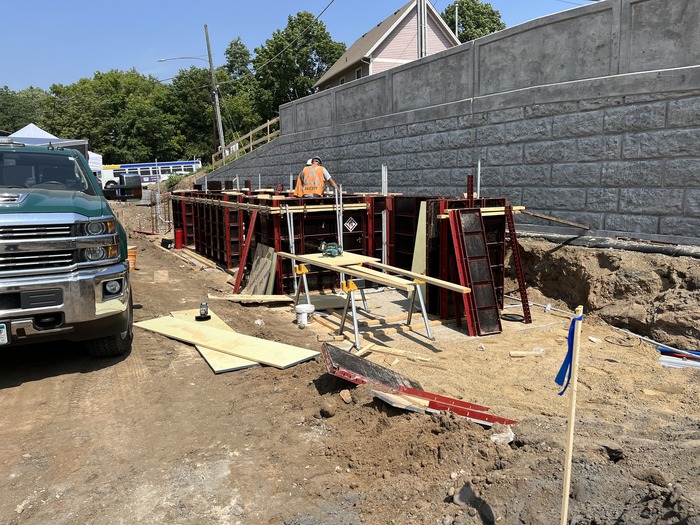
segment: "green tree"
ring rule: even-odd
[[[501,20],[500,12],[493,8],[490,3],[485,3],[478,0],[456,0],[448,5],[441,15],[446,24],[454,31],[455,29],[455,7],[457,7],[458,27],[457,35],[460,42],[464,43],[500,30],[505,29],[506,25]]]
[[[307,11],[301,11],[295,17],[289,16],[287,26],[282,30],[275,31],[270,39],[266,40],[264,45],[255,49],[256,56],[252,60],[258,85],[256,100],[257,110],[264,121],[277,116],[279,106],[286,103],[311,94],[315,92],[313,85],[345,51],[345,44],[333,41],[324,24]]]
[[[249,50],[242,41],[240,36],[230,42],[226,49],[225,54],[227,61],[225,67],[231,77],[231,80],[236,80],[251,74],[250,68],[251,62],[251,54]]]
[[[175,108],[175,99],[169,86],[158,82],[156,78],[143,76],[134,70],[125,72],[114,70],[105,73],[96,73],[93,79],[84,78],[69,86],[53,85],[50,90],[52,96],[46,114],[46,122],[53,133],[63,137],[87,139],[92,150],[102,153],[104,164],[151,161],[156,158],[168,159],[179,158],[184,151],[184,138],[179,131],[180,125]]]
[[[0,135],[13,133],[28,124],[33,123],[40,127],[44,127],[43,116],[45,107],[49,97],[49,93],[39,88],[31,87],[17,92],[11,91],[6,85],[0,89],[0,130],[5,131],[10,133],[4,133],[0,132]]]
[[[212,153],[218,150],[218,132],[214,115],[211,87],[211,79],[209,69],[192,66],[188,69],[181,69],[171,84],[173,95],[176,101],[174,108],[185,140],[184,157],[189,159],[194,158],[201,158],[204,163],[210,163]]]

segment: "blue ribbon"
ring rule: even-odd
[[[582,321],[583,315],[572,319],[569,329],[568,338],[568,351],[557,375],[555,381],[559,386],[563,386],[563,388],[558,395],[562,396],[568,388],[571,379],[572,369],[573,348],[575,327],[577,321]]]

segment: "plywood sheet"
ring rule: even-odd
[[[194,346],[215,374],[245,369],[261,365],[256,361],[242,358],[199,345]],[[170,312],[173,317],[188,322],[201,323],[194,318],[199,315],[199,309],[193,309],[174,312]],[[213,312],[209,310],[211,316],[210,320],[200,322],[207,326],[214,327],[233,332],[231,328]]]
[[[298,363],[310,360],[318,356],[320,352],[271,341],[265,340],[216,328],[211,328],[198,323],[190,323],[168,316],[134,323],[135,326],[161,334],[187,343],[204,346],[215,350],[283,369]]]

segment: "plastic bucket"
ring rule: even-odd
[[[133,246],[129,246],[128,249],[128,260],[130,272],[135,270],[136,260],[137,248]]]
[[[295,310],[297,317],[297,324],[299,328],[303,328],[307,326],[309,322],[309,315],[313,313],[315,309],[314,305],[308,304],[298,304],[295,306]]]

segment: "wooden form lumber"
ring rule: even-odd
[[[375,261],[371,261],[366,263],[368,265],[389,271],[424,282],[453,291],[460,293],[470,293],[471,289],[470,288],[429,276],[401,269]]]
[[[340,260],[342,256],[331,258],[326,257],[323,261],[319,257],[299,255],[295,255],[284,252],[277,252],[280,256],[292,259],[324,268],[347,274],[357,278],[367,279],[377,283],[407,291],[412,291],[414,287],[413,282],[386,275],[380,272],[375,272],[378,274],[373,276],[370,272],[366,272],[363,266],[361,271],[356,268],[350,268],[351,264],[340,264],[336,259]]]
[[[378,259],[357,254],[345,253],[337,257],[325,257],[321,254],[301,255],[295,255],[284,252],[277,252],[280,256],[297,260],[310,264],[348,274],[374,282],[407,291],[412,291],[416,283],[398,276],[408,277],[461,293],[471,293],[470,288],[436,278],[409,271],[381,263]],[[393,275],[378,271],[367,266],[376,267],[398,275]]]
[[[498,206],[496,207],[486,207],[478,208],[482,216],[486,216],[505,215],[505,206]],[[524,206],[511,206],[513,214],[522,213],[527,213]],[[446,214],[440,214],[436,216],[440,219],[448,219],[450,215]]]
[[[200,197],[180,197],[172,195],[172,200],[186,200],[189,202],[207,204],[239,210],[243,210],[252,211],[257,210],[260,214],[267,215],[271,215],[289,213],[306,213],[322,212],[336,210],[337,206],[333,204],[309,204],[286,206],[285,207],[230,201],[225,201]],[[343,210],[347,211],[356,210],[365,210],[369,208],[369,203],[343,203]],[[278,203],[282,203],[284,199],[273,201]],[[299,201],[296,198],[289,200]]]
[[[522,213],[535,217],[540,218],[547,220],[564,224],[578,228],[587,230],[591,230],[589,226],[574,222],[561,219],[547,215],[532,212],[523,210]]]

